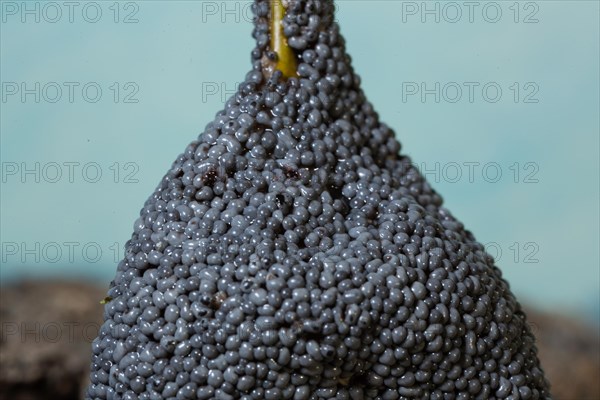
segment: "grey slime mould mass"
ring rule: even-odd
[[[288,0],[284,5],[257,0],[253,4],[256,46],[252,52],[252,68],[239,88],[198,138],[178,157],[142,209],[106,298],[105,320],[93,345],[91,380],[86,399],[156,400],[161,399],[354,399],[550,399],[550,395],[526,317],[494,262],[474,236],[442,206],[442,200],[403,154],[391,128],[382,123],[361,89],[334,18],[332,0]],[[279,11],[283,19],[278,51],[273,51],[275,15]]]

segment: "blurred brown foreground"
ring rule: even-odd
[[[0,400],[80,400],[86,387],[92,341],[102,322],[102,307],[98,302],[106,296],[104,289],[80,283],[58,282],[26,282],[16,286],[0,288]],[[538,339],[538,346],[542,364],[551,383],[554,398],[560,400],[600,400],[600,345],[598,332],[573,318],[528,311],[530,323]]]

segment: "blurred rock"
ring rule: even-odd
[[[551,384],[551,392],[555,400],[600,400],[600,338],[598,330],[574,318],[562,315],[544,313],[528,310],[527,314],[529,322],[537,339],[538,352],[542,366]]]
[[[0,289],[0,399],[13,400],[38,400],[42,399],[63,400],[80,399],[87,381],[91,354],[91,342],[95,337],[102,321],[102,306],[98,303],[105,295],[105,291],[96,287],[80,283],[58,282],[28,282]]]
[[[105,290],[82,283],[66,282],[26,282],[18,285],[0,288],[0,400],[79,400],[87,383],[91,351],[91,344],[102,322],[102,306],[98,303],[105,295]],[[600,347],[598,331],[571,317],[537,312],[528,310],[530,324],[538,340],[538,347],[542,365],[551,384],[554,398],[558,400],[600,400]]]

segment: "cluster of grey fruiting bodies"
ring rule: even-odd
[[[474,237],[442,205],[442,201],[404,155],[391,129],[382,123],[362,92],[333,17],[331,1],[291,0],[283,23],[289,44],[298,54],[298,78],[282,79],[280,71],[266,78],[262,70],[269,53],[269,3],[263,0],[254,2],[256,47],[252,53],[253,67],[239,89],[200,136],[180,155],[144,206],[110,289],[104,324],[93,344],[92,373],[87,399],[270,399],[544,399],[550,396],[525,316],[494,263]]]

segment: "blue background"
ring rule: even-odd
[[[404,149],[443,196],[447,207],[487,246],[522,301],[550,310],[575,311],[597,321],[600,285],[599,261],[599,2],[590,1],[479,2],[471,17],[464,3],[425,2],[429,10],[439,9],[438,15],[423,12],[422,2],[380,1],[339,1],[337,18],[365,92],[385,122],[394,129]],[[107,286],[140,209],[171,163],[203,129],[248,70],[252,27],[248,2],[179,1],[97,2],[79,2],[69,22],[68,8],[58,3],[62,16],[42,2],[2,2],[1,49],[1,143],[2,177],[1,200],[2,284],[30,277],[88,279]],[[92,102],[94,90],[82,93],[82,87],[89,82],[103,90],[97,102]],[[33,89],[38,81],[41,90],[21,98],[21,82]],[[71,103],[65,81],[78,83]],[[33,10],[39,6],[39,15],[23,13],[23,3]],[[466,81],[477,85],[470,100]],[[35,169],[38,162],[39,172],[21,175],[23,168]],[[435,91],[437,81],[440,89],[421,98],[422,88]],[[97,22],[91,23],[98,8],[102,13]],[[503,93],[493,102],[498,86]],[[74,165],[72,180],[67,165]]]

